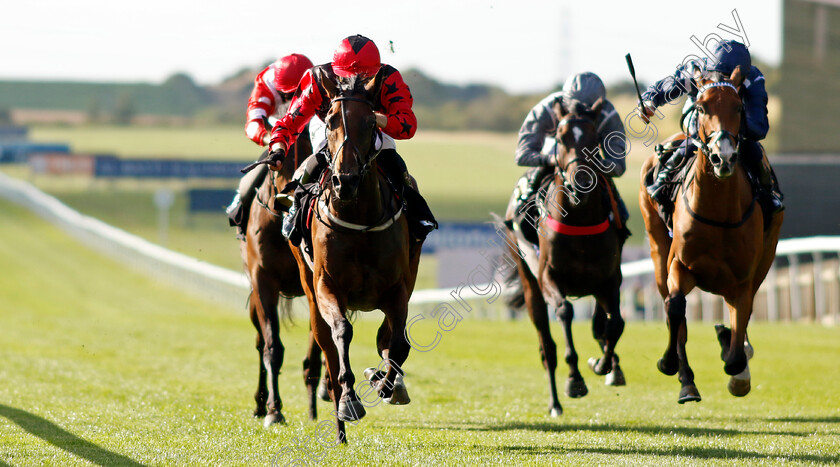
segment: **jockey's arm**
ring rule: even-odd
[[[596,162],[596,163],[605,175],[612,177],[619,177],[625,172],[626,168],[625,159],[627,151],[625,129],[621,119],[614,107],[608,100],[600,112],[602,114],[597,127],[600,151],[605,160]]]
[[[520,166],[538,167],[553,164],[552,156],[542,153],[546,137],[553,137],[557,127],[557,123],[552,106],[559,94],[555,93],[544,99],[530,110],[519,131],[519,135],[515,157],[515,162]]]
[[[269,147],[273,152],[277,148],[288,149],[303,131],[309,121],[315,114],[317,109],[322,105],[323,99],[320,89],[310,69],[303,76],[284,116],[273,126]]]
[[[417,119],[412,109],[413,103],[413,98],[408,86],[404,81],[399,71],[388,65],[383,65],[385,71],[383,75],[384,79],[381,89],[380,100],[381,107],[384,111],[379,114],[385,117],[384,123],[381,117],[377,116],[377,124],[385,134],[395,139],[409,139],[413,137],[417,128]]]
[[[248,102],[245,130],[246,136],[260,146],[265,146],[268,142],[270,136],[265,128],[264,120],[275,111],[276,97],[262,77],[267,70],[263,70],[255,79],[254,86]]]
[[[693,70],[697,67],[695,63],[689,62],[678,67],[674,73],[664,78],[649,86],[647,90],[641,96],[646,108],[651,109],[650,115],[652,115],[652,110],[672,101],[677,99],[683,95],[691,92],[696,86],[693,80]]]
[[[768,96],[765,87],[765,80],[763,75],[758,68],[753,66],[743,85],[745,89],[743,93],[743,101],[745,116],[745,128],[743,134],[747,140],[754,141],[758,141],[764,139],[769,129],[768,112],[767,108]]]

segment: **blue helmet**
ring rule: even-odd
[[[739,42],[732,40],[724,40],[719,42],[713,52],[713,58],[705,58],[706,70],[715,71],[728,75],[732,73],[740,65],[742,74],[747,75],[751,68],[751,57],[749,52],[745,45]]]

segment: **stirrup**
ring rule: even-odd
[[[281,230],[282,234],[285,238],[289,239],[294,231],[295,226],[294,220],[294,216],[296,212],[297,208],[296,204],[292,204],[288,211],[284,216]]]

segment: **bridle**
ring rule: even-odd
[[[575,163],[588,160],[586,156],[581,157],[581,156],[576,157],[569,161],[565,164],[561,164],[560,158],[559,143],[557,136],[555,134],[555,165],[560,176],[565,186],[570,187],[575,186],[570,180],[567,171],[570,166]],[[558,122],[558,130],[562,126],[572,123],[593,123],[592,119],[581,117],[574,117],[572,118],[564,118]]]
[[[705,155],[712,155],[712,147],[722,139],[730,139],[734,144],[734,157],[740,157],[740,145],[743,138],[739,135],[734,135],[726,130],[719,130],[705,136],[705,142],[704,137],[700,132],[699,121],[697,130],[698,138],[691,137],[689,132],[684,128],[685,119],[694,111],[696,106],[693,102],[686,110],[681,118],[680,125],[688,140],[700,149]],[[723,87],[731,88],[737,95],[738,91],[734,85],[727,81],[707,83],[699,89],[695,99],[695,103],[705,91],[712,88]]]
[[[350,141],[346,123],[344,101],[351,101],[364,103],[370,106],[373,111],[375,105],[369,100],[361,98],[349,96],[340,96],[332,99],[332,102],[339,102],[342,125],[344,132],[344,138],[342,142],[333,154],[328,150],[330,170],[332,174],[339,174],[335,165],[338,160],[338,156],[344,148],[348,141],[354,150],[353,153],[356,164],[360,167],[360,171],[359,175],[362,176],[369,170],[371,162],[374,161],[381,151],[381,149],[376,149],[375,139],[376,137],[376,130],[372,134],[371,150],[366,154],[367,158],[363,160],[359,155],[360,152],[356,144]]]

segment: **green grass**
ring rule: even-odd
[[[288,425],[264,429],[251,415],[258,361],[252,326],[244,314],[184,295],[101,257],[19,208],[0,202],[0,330],[0,447],[0,465],[268,465],[272,457],[295,441],[316,436],[316,424],[307,421],[301,371],[307,329],[303,317],[281,331],[287,351],[280,386]],[[676,405],[677,378],[660,375],[653,366],[667,343],[664,323],[629,323],[618,348],[629,386],[610,389],[584,368],[591,394],[581,399],[562,398],[565,414],[556,420],[547,417],[547,384],[538,359],[536,334],[528,321],[492,322],[465,320],[443,335],[440,345],[427,353],[413,352],[404,366],[412,403],[406,407],[379,406],[369,409],[366,418],[348,430],[350,445],[312,451],[327,465],[718,465],[835,464],[840,462],[840,369],[834,359],[840,349],[838,329],[804,324],[758,324],[750,328],[757,355],[752,362],[753,392],[743,400],[729,396],[712,327],[706,324],[690,323],[688,350],[704,400],[698,404]],[[352,358],[357,373],[378,361],[374,348],[376,320],[362,319],[356,322]],[[578,350],[583,360],[597,352],[586,322],[575,325]],[[418,340],[431,336],[430,320],[418,324]],[[329,404],[319,403],[321,419],[328,419]],[[557,325],[552,330],[558,343],[563,341]]]

